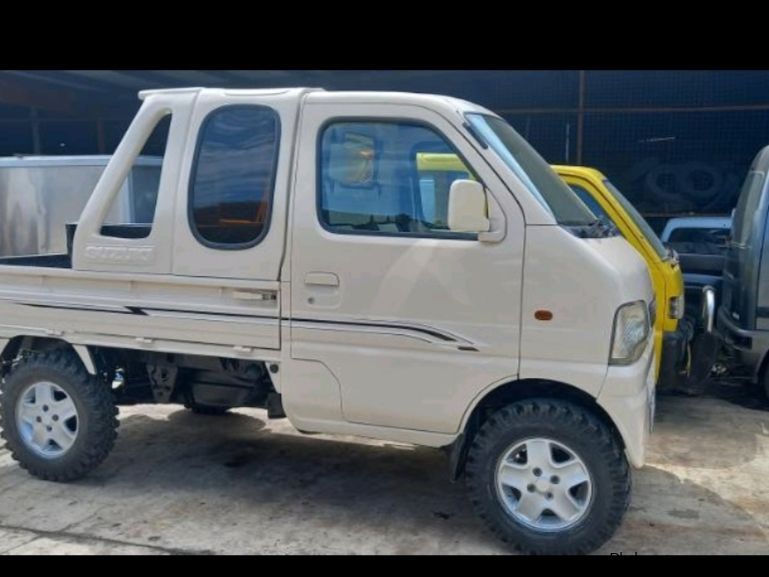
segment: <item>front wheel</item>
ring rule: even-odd
[[[631,474],[623,451],[614,433],[590,412],[569,402],[545,399],[535,399],[513,403],[493,413],[485,422],[474,438],[469,450],[465,474],[470,496],[476,510],[495,534],[525,553],[544,554],[578,554],[592,552],[610,538],[618,526],[629,504],[631,485]]]

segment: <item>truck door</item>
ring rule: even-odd
[[[316,102],[310,96],[303,111],[292,224],[291,273],[291,357],[326,367],[340,385],[342,417],[348,422],[436,432],[455,432],[471,399],[489,384],[516,375],[518,368],[521,288],[524,224],[520,209],[508,190],[485,162],[465,135],[439,114],[418,106]],[[503,212],[502,237],[493,242],[481,242],[476,234],[450,232],[447,225],[448,190],[452,180],[472,178],[483,183],[491,200]],[[312,417],[312,404],[287,393],[284,401],[291,416]],[[426,155],[455,155],[460,162],[446,162],[444,169],[429,166]]]
[[[197,320],[196,329],[206,335],[220,335],[247,354],[251,347],[276,349],[280,347],[280,322],[281,300],[279,274],[284,247],[285,219],[292,144],[298,97],[297,91],[254,91],[251,96],[247,92],[203,91],[199,96],[191,119],[188,145],[182,169],[175,210],[173,272],[176,277],[197,279],[189,289],[186,316]]]

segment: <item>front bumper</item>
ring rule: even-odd
[[[641,358],[634,364],[626,366],[610,365],[601,391],[597,398],[598,404],[608,413],[618,430],[624,442],[628,459],[635,468],[644,466],[647,441],[653,427],[655,408],[654,357],[651,338]]]
[[[750,350],[752,347],[752,340],[757,336],[758,331],[745,329],[736,324],[725,308],[720,307],[718,311],[717,320],[717,329],[720,336],[726,344],[740,350]]]
[[[750,330],[740,327],[730,316],[727,310],[722,306],[718,308],[717,321],[717,333],[722,343],[736,352],[741,363],[750,368],[755,378],[759,370],[762,360],[769,347],[769,331]]]

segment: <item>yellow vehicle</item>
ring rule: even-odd
[[[679,377],[689,372],[690,346],[694,331],[690,322],[683,320],[684,310],[684,287],[681,269],[674,253],[666,248],[651,227],[633,206],[611,183],[600,171],[586,167],[556,165],[552,168],[560,175],[597,217],[612,223],[631,245],[635,247],[647,263],[655,290],[657,309],[654,327],[654,342],[656,362],[655,373],[656,379],[660,385],[677,385]],[[420,153],[416,161],[421,181],[429,182],[431,186],[422,188],[422,199],[424,207],[439,214],[445,213],[445,208],[435,206],[435,202],[446,195],[430,195],[431,191],[441,186],[441,179],[457,178],[456,173],[462,173],[464,178],[474,178],[456,155],[448,153]]]
[[[589,167],[553,165],[553,169],[564,179],[596,216],[612,222],[629,243],[633,245],[647,262],[656,295],[657,311],[654,328],[657,379],[662,384],[675,384],[680,374],[688,372],[689,356],[689,346],[693,336],[693,328],[690,323],[682,320],[684,313],[684,287],[681,269],[674,253],[666,248],[654,231],[636,209],[600,171]]]

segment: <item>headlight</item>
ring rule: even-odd
[[[669,300],[668,313],[668,317],[672,319],[679,319],[683,318],[684,314],[685,306],[684,296],[683,294],[676,297],[671,297]]]
[[[622,365],[631,364],[640,358],[650,333],[648,312],[645,304],[642,300],[621,305],[616,312],[613,329],[610,363]]]

